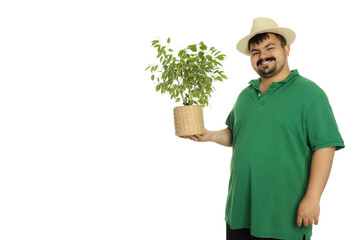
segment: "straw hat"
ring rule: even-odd
[[[250,55],[250,52],[248,48],[248,43],[251,38],[260,33],[276,33],[282,36],[286,39],[287,44],[290,45],[295,41],[296,36],[295,32],[290,29],[286,28],[282,28],[278,27],[278,26],[274,20],[267,18],[262,18],[260,17],[253,20],[253,24],[249,35],[240,40],[237,44],[236,48],[242,53],[246,55]]]

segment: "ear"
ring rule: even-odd
[[[289,45],[285,45],[284,48],[286,56],[289,57],[290,47]]]

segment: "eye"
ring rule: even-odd
[[[253,56],[257,55],[259,53],[257,52],[253,52],[252,55]]]
[[[266,49],[269,51],[275,49],[272,47],[270,47]]]

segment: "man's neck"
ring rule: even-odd
[[[268,78],[263,78],[262,76],[260,83],[260,90],[264,93],[269,88],[272,83],[273,82],[277,82],[285,80],[289,75],[291,72],[289,68],[287,68],[285,69],[275,76]]]

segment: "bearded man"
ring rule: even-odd
[[[227,240],[259,239],[308,240],[312,237],[312,224],[318,224],[320,211],[320,199],[329,176],[335,151],[345,147],[327,96],[319,86],[309,79],[302,77],[296,69],[291,71],[288,64],[290,45],[294,42],[296,34],[291,29],[279,27],[271,18],[255,18],[249,35],[240,40],[237,45],[237,49],[244,54],[250,56],[251,64],[260,77],[250,81],[248,86],[240,93],[226,121],[227,128],[217,131],[211,131],[205,130],[204,134],[184,137],[200,142],[212,141],[222,145],[232,147],[233,151],[231,162],[231,169],[225,215]]]

